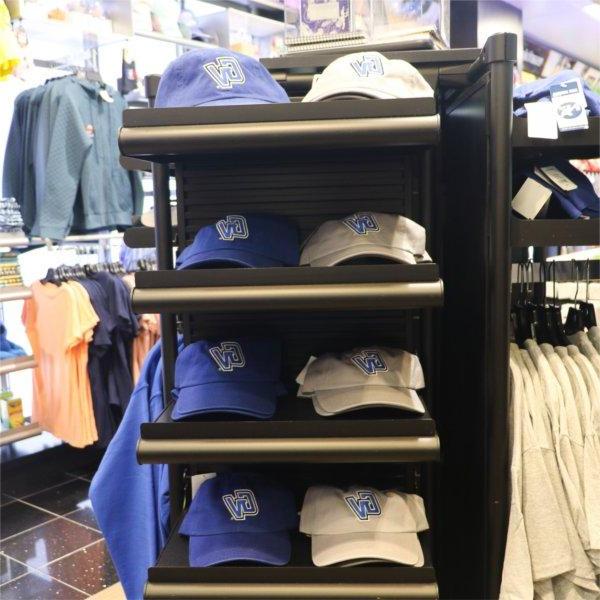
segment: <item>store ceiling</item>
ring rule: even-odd
[[[509,4],[521,9],[523,14],[523,25],[525,36],[538,41],[550,47],[595,66],[600,67],[600,21],[593,18],[584,12],[583,8],[587,5],[593,4],[595,0],[504,0]]]

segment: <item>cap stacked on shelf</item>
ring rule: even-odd
[[[286,392],[279,379],[281,367],[281,343],[273,339],[239,338],[234,340],[214,341],[201,341],[190,344],[181,351],[177,358],[175,368],[175,387],[171,393],[177,401],[171,415],[174,420],[180,420],[193,416],[214,413],[231,413],[264,419],[272,417],[276,409],[277,397]]]
[[[300,265],[321,266],[332,266],[353,260],[374,258],[409,264],[430,260],[425,248],[426,242],[426,232],[422,226],[403,216],[393,214],[369,212],[363,212],[350,215],[344,219],[327,221],[319,226],[304,243],[300,259]]]
[[[417,533],[429,529],[422,498],[413,494],[407,494],[393,490],[381,491],[371,487],[352,486],[346,490],[330,486],[313,486],[306,491],[300,519],[300,531],[311,537],[312,559],[316,566],[342,565],[350,566],[373,562],[386,561],[419,567],[424,565],[424,557]]]
[[[189,564],[194,567],[206,567],[236,561],[245,561],[277,566],[289,563],[291,552],[290,531],[297,528],[298,516],[293,494],[283,486],[259,474],[229,473],[218,473],[216,477],[205,480],[194,497],[178,532],[189,537]]]
[[[311,398],[316,412],[322,416],[330,416],[354,410],[377,407],[392,407],[422,414],[426,411],[416,391],[425,387],[423,371],[418,357],[405,351],[393,348],[369,347],[355,349],[339,354],[327,353],[318,358],[312,357],[296,379],[300,386],[297,396]]]

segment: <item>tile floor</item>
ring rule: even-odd
[[[0,599],[5,600],[77,600],[90,597],[116,583],[118,579],[101,533],[98,529],[88,497],[90,479],[93,473],[85,470],[71,472],[50,468],[33,475],[25,470],[15,475],[2,478],[2,487],[0,513]]]

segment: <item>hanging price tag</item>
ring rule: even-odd
[[[550,87],[551,100],[555,113],[559,131],[569,131],[589,128],[586,112],[587,105],[582,87],[581,80],[577,79],[573,79]]]

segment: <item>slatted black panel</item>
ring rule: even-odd
[[[186,246],[201,226],[214,222],[226,214],[243,214],[247,212],[265,212],[285,215],[297,221],[304,238],[322,222],[366,210],[399,213],[419,221],[421,213],[418,201],[418,155],[392,150],[373,150],[371,154],[360,152],[312,152],[300,155],[294,153],[287,157],[264,154],[232,164],[229,158],[219,158],[199,163],[193,161],[181,163],[178,172],[180,203],[180,239]]]
[[[188,245],[201,227],[214,222],[225,215],[258,212],[286,215],[298,224],[303,239],[324,221],[344,217],[354,212],[366,210],[401,214],[422,223],[423,208],[420,196],[420,177],[423,156],[418,152],[395,149],[384,149],[371,152],[326,152],[292,153],[289,157],[264,154],[247,158],[235,165],[226,157],[201,161],[191,160],[178,164],[179,230],[180,248]],[[386,344],[419,353],[420,311],[397,311],[393,312],[347,313],[266,314],[257,319],[255,315],[219,315],[208,318],[191,315],[182,316],[185,342],[206,338],[222,338],[228,336],[272,334],[281,338],[284,345],[284,380],[292,382],[311,354],[346,350],[359,345]]]

